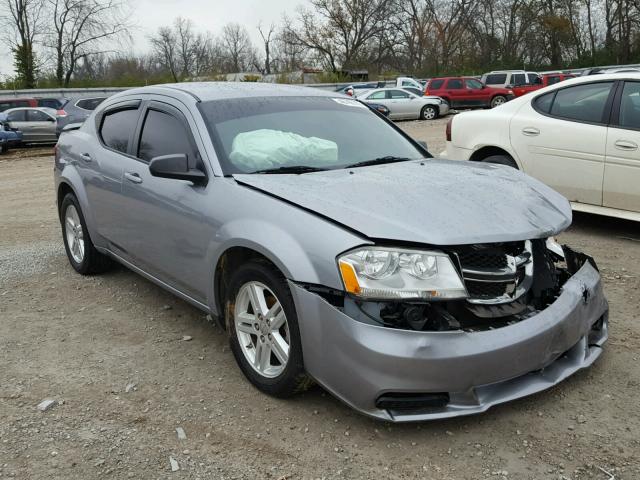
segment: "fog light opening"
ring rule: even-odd
[[[414,411],[436,409],[445,407],[449,402],[449,394],[445,392],[435,393],[413,393],[400,392],[396,393],[387,393],[380,396],[376,402],[376,408],[394,411]]]

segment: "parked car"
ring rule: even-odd
[[[488,107],[493,108],[501,105],[514,98],[513,90],[509,89],[488,87],[479,80],[472,77],[444,77],[431,79],[427,85],[425,95],[435,95],[440,97],[449,104],[450,108],[472,108],[477,107],[486,108]]]
[[[575,78],[575,76],[571,74],[559,73],[542,74],[535,79],[533,84],[530,84],[514,86],[512,89],[516,97],[522,96],[523,95],[560,82],[571,78]]]
[[[640,73],[622,73],[582,77],[564,81],[513,101],[499,111],[467,112],[452,119],[447,129],[446,158],[499,163],[519,169],[535,177],[561,193],[571,201],[575,210],[607,215],[640,221]]]
[[[0,152],[3,153],[7,152],[9,149],[21,143],[22,139],[22,131],[12,129],[7,123],[0,121]]]
[[[440,116],[448,115],[449,110],[449,105],[438,97],[434,96],[425,97],[416,95],[406,90],[398,88],[384,88],[372,90],[362,95],[358,96],[358,99],[367,103],[375,103],[384,105],[390,110],[389,118],[394,120],[405,119],[415,119],[432,120]]]
[[[67,103],[64,106],[64,115],[58,117],[57,126],[57,134],[59,136],[63,129],[68,125],[76,123],[83,123],[97,106],[104,101],[106,97],[83,97],[81,98],[74,98],[68,99]]]
[[[33,98],[2,98],[0,101],[0,112],[3,112],[9,109],[23,107],[37,107],[37,100]]]
[[[511,88],[517,86],[532,84],[536,83],[539,76],[537,72],[529,72],[522,70],[503,70],[501,71],[494,71],[486,73],[481,77],[481,82],[490,87],[499,88]]]
[[[23,134],[22,143],[55,143],[57,139],[56,128],[57,121],[56,110],[44,107],[38,108],[16,108],[7,110],[1,114],[0,120],[8,124],[10,128],[22,131]]]
[[[56,97],[52,98],[36,98],[38,108],[39,107],[44,107],[51,108],[58,111],[58,115],[64,115],[63,111],[64,107],[69,101],[69,99],[64,97]]]
[[[425,87],[420,81],[414,78],[410,77],[397,77],[395,86],[400,88],[407,89],[414,89],[419,91],[421,93],[416,93],[414,90],[409,90],[419,96],[424,95]]]
[[[262,392],[285,398],[317,382],[359,412],[391,421],[414,421],[477,413],[497,404],[545,390],[596,361],[607,338],[608,308],[594,260],[552,239],[571,224],[571,207],[561,195],[519,171],[498,166],[437,160],[399,128],[356,101],[323,90],[271,84],[188,83],[130,89],[107,99],[78,130],[63,132],[57,145],[54,170],[56,194],[65,248],[71,265],[79,274],[97,274],[116,260],[219,320],[227,333],[233,355],[246,378]]]

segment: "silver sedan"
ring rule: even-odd
[[[385,105],[390,111],[389,118],[393,120],[408,119],[414,119],[431,120],[449,113],[449,105],[439,97],[435,96],[418,96],[404,89],[398,88],[383,88],[368,91],[358,95],[358,99],[368,103],[375,103]]]
[[[34,108],[26,107],[8,109],[0,114],[3,117],[10,128],[22,131],[23,135],[22,143],[55,143],[57,140],[56,128],[57,122],[56,110],[45,107]]]

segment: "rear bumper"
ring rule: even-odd
[[[446,149],[439,154],[439,158],[444,158],[450,160],[469,160],[474,151],[469,149],[454,146],[451,141],[446,141]]]
[[[482,412],[494,405],[532,394],[549,388],[581,369],[590,366],[601,353],[601,348],[607,338],[608,304],[603,294],[599,273],[588,262],[564,285],[558,300],[535,316],[513,325],[490,331],[476,332],[420,332],[392,329],[361,323],[346,315],[317,295],[291,282],[291,287],[299,318],[306,369],[321,385],[358,411],[376,418],[399,422],[445,418]],[[382,394],[404,394],[447,394],[450,400],[444,405],[411,410],[378,409],[375,402]]]

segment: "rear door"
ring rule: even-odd
[[[463,107],[469,105],[469,96],[466,91],[463,80],[462,78],[452,78],[448,79],[445,85],[445,92],[447,97],[450,101],[451,107]]]
[[[126,231],[121,243],[132,262],[173,287],[204,303],[206,298],[207,276],[211,267],[204,262],[209,241],[215,237],[215,227],[204,215],[203,211],[207,185],[195,185],[190,181],[153,177],[149,170],[149,162],[155,157],[173,154],[186,154],[191,166],[205,170],[193,132],[195,121],[191,126],[185,113],[179,109],[176,101],[168,100],[174,104],[151,100],[146,105],[137,129],[134,155],[123,160],[124,169],[123,192],[128,207],[122,213],[123,224]]]
[[[387,96],[390,106],[391,111],[396,113],[395,118],[402,119],[417,118],[419,109],[419,106],[415,97],[406,91],[398,89],[392,89],[387,91]]]
[[[125,160],[130,157],[133,146],[134,133],[138,122],[141,100],[136,98],[119,102],[109,106],[96,117],[96,125],[98,142],[84,142],[77,153],[79,157],[78,166],[80,170],[95,220],[96,230],[106,240],[113,251],[126,258],[126,252],[122,248],[125,237],[125,229],[121,219],[128,206],[122,195],[122,181]]]
[[[510,128],[510,136],[512,145],[523,165],[525,172],[537,178],[561,193],[571,201],[595,205],[602,205],[602,186],[603,182],[608,118],[613,97],[614,81],[599,81],[562,88],[545,94],[536,96],[512,117]]]
[[[616,98],[612,115],[612,123],[608,129],[603,189],[603,206],[619,209],[640,212],[640,81],[625,81],[621,87]]]

